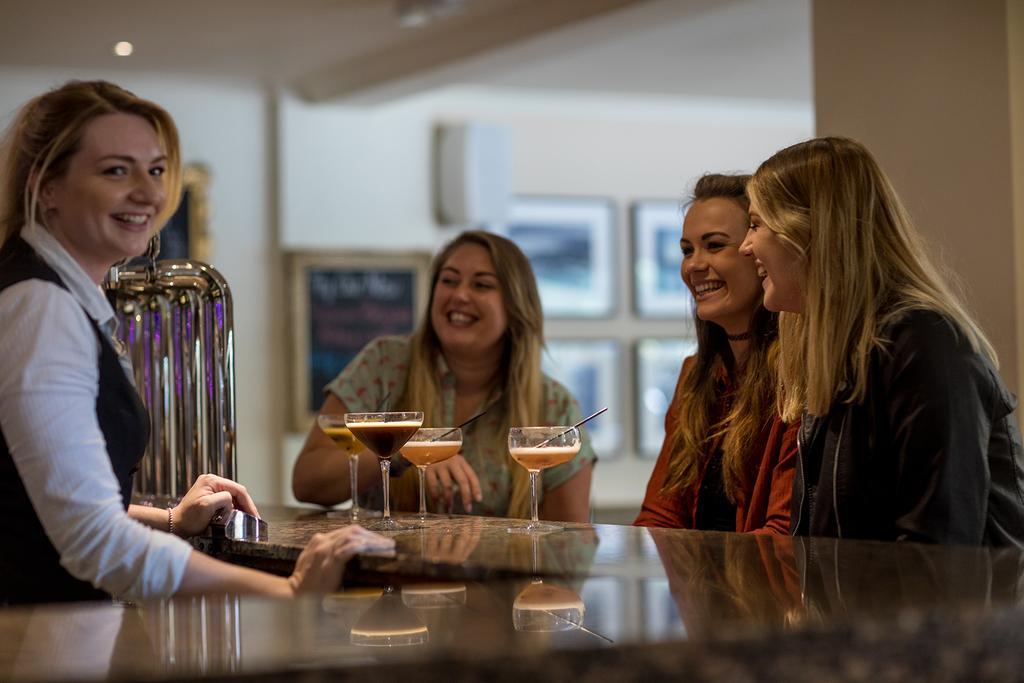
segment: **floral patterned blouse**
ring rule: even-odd
[[[410,341],[408,336],[384,336],[372,341],[324,388],[339,398],[351,412],[367,412],[378,410],[386,395],[398,398],[404,391],[410,357]],[[507,434],[499,434],[503,417],[500,411],[492,411],[463,430],[463,456],[474,470],[481,483],[482,501],[473,503],[473,513],[491,516],[506,516],[512,491],[511,467],[518,467],[507,452]],[[541,418],[542,426],[571,425],[582,419],[578,403],[564,386],[544,374],[542,385],[543,412]],[[572,461],[543,471],[541,475],[541,494],[567,482],[587,463],[596,460],[589,438],[584,427],[580,452]],[[438,369],[441,375],[442,407],[441,424],[423,426],[448,426],[454,423],[455,395],[455,378],[441,357]],[[461,499],[457,496],[452,513],[462,513]]]

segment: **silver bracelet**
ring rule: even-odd
[[[173,535],[174,533],[173,507],[167,507],[168,519],[168,533]]]

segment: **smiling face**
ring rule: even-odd
[[[44,185],[40,194],[40,204],[46,226],[95,282],[100,283],[111,266],[120,260],[141,254],[157,227],[156,218],[166,205],[167,196],[163,175],[166,168],[166,157],[154,128],[144,119],[132,114],[115,113],[98,116],[84,128],[80,147],[69,161],[67,172]]]
[[[435,285],[431,309],[431,322],[446,356],[474,357],[481,358],[501,353],[508,322],[502,289],[490,255],[482,245],[466,243],[455,249],[442,265]]]
[[[747,214],[735,201],[714,197],[709,199],[696,201],[690,206],[683,223],[683,234],[680,243],[683,254],[681,273],[696,302],[696,315],[703,320],[717,324],[729,334],[741,334],[748,331],[753,316],[761,299],[761,284],[753,263],[738,252],[748,225]]]
[[[745,255],[753,257],[759,274],[763,276],[764,306],[771,311],[800,313],[804,311],[805,303],[802,284],[804,266],[798,252],[775,231],[765,223],[755,199],[751,196],[750,217],[750,228],[741,248]]]

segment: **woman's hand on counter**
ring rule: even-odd
[[[395,544],[394,540],[369,531],[357,525],[350,525],[324,533],[315,534],[297,559],[294,570],[288,581],[293,594],[306,593],[327,593],[337,590],[340,585],[345,563],[358,552],[394,550]]]
[[[196,481],[172,512],[173,518],[173,531],[176,535],[186,538],[200,534],[209,524],[216,513],[226,514],[236,508],[249,514],[259,517],[255,504],[244,486],[231,480],[211,474],[202,474]]]
[[[453,487],[457,486],[462,499],[463,507],[466,513],[472,512],[472,503],[482,501],[482,493],[479,479],[475,472],[460,453],[447,460],[432,465],[426,469],[426,478],[427,488],[434,500],[442,498],[446,509],[451,509],[453,494]]]

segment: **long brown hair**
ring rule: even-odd
[[[440,400],[441,392],[437,363],[442,354],[441,344],[431,319],[430,310],[441,269],[455,251],[466,244],[473,244],[484,248],[490,256],[500,285],[508,323],[499,373],[499,386],[495,386],[496,408],[502,419],[500,433],[503,439],[509,427],[538,424],[541,413],[542,392],[541,353],[543,345],[543,314],[535,277],[528,259],[514,243],[504,237],[484,231],[474,230],[461,233],[444,247],[433,260],[430,273],[431,284],[427,307],[419,326],[411,337],[411,356],[404,393],[399,402],[401,407],[424,411],[424,425],[435,425],[442,411]],[[513,487],[509,516],[524,516],[528,508],[528,477],[521,467],[512,467]]]
[[[168,200],[162,212],[153,223],[159,227],[174,213],[180,200],[181,180],[181,160],[177,129],[170,115],[161,107],[111,83],[103,81],[70,81],[59,88],[35,97],[24,105],[6,132],[0,145],[0,244],[5,244],[28,222],[36,220],[39,194],[45,184],[64,175],[71,159],[78,150],[86,127],[94,119],[105,114],[124,113],[140,116],[153,126],[167,160],[164,179]]]
[[[966,310],[956,290],[947,283],[957,282],[952,274],[938,269],[928,256],[922,238],[885,174],[863,144],[846,138],[828,137],[801,142],[778,152],[759,166],[748,187],[751,197],[755,198],[765,225],[790,246],[803,264],[804,312],[780,314],[779,407],[785,420],[797,419],[805,408],[812,415],[825,415],[837,397],[848,403],[858,403],[866,394],[871,353],[887,345],[881,331],[891,321],[911,308],[937,311],[952,321],[976,351],[996,360],[994,350]]]
[[[741,367],[733,356],[726,332],[721,326],[693,315],[698,345],[695,362],[680,382],[674,400],[678,417],[674,433],[667,435],[672,447],[663,493],[670,494],[688,490],[696,486],[707,461],[719,444],[723,451],[723,483],[726,496],[734,502],[743,497],[751,485],[759,454],[751,446],[773,416],[775,407],[775,359],[777,352],[777,316],[766,310],[760,302],[753,312],[750,327],[752,335],[747,356]],[[738,175],[708,174],[700,178],[687,205],[715,198],[723,198],[735,202],[745,213],[750,209],[745,189],[750,176]],[[731,407],[726,415],[713,422],[713,411],[720,398],[718,385],[722,371],[730,377],[733,387]]]

